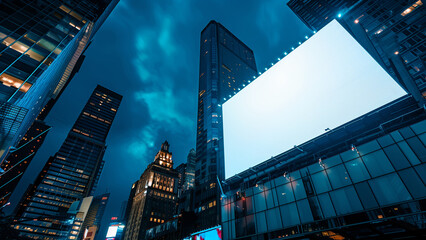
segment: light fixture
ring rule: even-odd
[[[299,43],[300,46],[301,44],[301,42],[297,42]]]
[[[279,61],[282,59],[278,58],[278,62]]]
[[[294,50],[294,47],[290,48],[293,50]]]
[[[308,39],[308,36],[305,36],[305,39]]]
[[[339,17],[337,18],[341,18],[342,16],[342,14],[340,12],[337,16]]]
[[[266,66],[265,68],[265,72],[267,70]]]
[[[353,23],[358,24],[359,23],[359,19],[357,19],[353,21],[355,22]]]
[[[271,66],[275,65],[273,64],[275,63],[271,63]]]
[[[285,52],[284,51],[284,55],[287,55],[289,53]]]

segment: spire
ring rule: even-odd
[[[168,142],[167,141],[166,139],[165,141],[162,145],[161,147],[161,151],[169,152],[169,146],[170,146]]]

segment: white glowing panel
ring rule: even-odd
[[[260,76],[249,85],[223,104],[223,110],[225,165],[226,178],[230,177],[292,148],[324,133],[327,128],[332,129],[381,106],[406,94],[403,90],[359,44],[351,36],[337,21],[333,21]]]
[[[108,229],[106,237],[108,238],[112,238],[116,237],[118,229],[118,226],[116,225],[112,226],[111,225]]]

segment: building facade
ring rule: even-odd
[[[46,136],[51,128],[45,122],[46,117],[65,89],[71,80],[79,70],[86,56],[81,55],[72,71],[68,80],[55,98],[50,99],[31,126],[27,131],[24,136],[19,142],[16,148],[9,150],[9,154],[5,160],[1,162],[0,167],[3,171],[0,175],[0,205],[7,203],[12,194],[30,163],[42,145]]]
[[[220,212],[217,204],[218,196],[217,179],[223,180],[225,176],[224,168],[222,112],[220,105],[252,80],[253,76],[257,75],[257,70],[253,51],[223,26],[215,21],[211,21],[204,29],[201,33],[200,46],[200,58],[199,81],[198,104],[197,131],[196,143],[195,196],[195,209],[199,214],[199,220],[196,225],[196,229],[201,229],[216,226],[219,222],[219,218]]]
[[[129,217],[126,224],[124,239],[127,240],[138,240],[145,239],[146,230],[162,223],[172,218],[175,213],[178,189],[178,172],[173,167],[172,153],[169,150],[169,144],[166,140],[162,145],[160,150],[155,157],[153,162],[149,165],[142,175],[136,186],[134,184],[132,188],[136,187],[133,199]]]
[[[224,183],[226,196],[221,202],[223,239],[400,239],[421,239],[425,237],[426,183],[426,113],[424,108],[420,108],[412,97],[407,95],[309,141],[299,145],[299,149],[291,149],[229,179]]]
[[[96,188],[104,163],[103,157],[106,147],[106,138],[123,96],[98,85],[93,92],[61,147],[57,153],[49,159],[40,173],[19,204],[16,217],[17,221],[29,219],[36,219],[32,221],[27,221],[13,226],[23,236],[40,239],[60,239],[68,235],[68,220],[65,215],[73,202],[92,195]]]
[[[98,230],[100,229],[101,225],[101,221],[107,204],[110,196],[109,192],[101,195],[94,197],[89,208],[86,216],[80,228],[80,232],[77,239],[83,239],[84,235],[89,229],[95,227],[97,231]],[[97,234],[96,230],[93,234]]]
[[[94,1],[90,0],[78,1],[34,1],[20,0],[18,1],[0,1],[0,8],[0,104],[0,159],[5,159],[12,147],[16,145],[48,102],[56,98],[66,84],[77,62],[99,28],[118,2],[117,0]]]
[[[412,0],[408,1],[390,0],[386,1],[364,0],[325,1],[327,0],[313,1],[290,0],[287,4],[305,24],[313,30],[317,31],[323,27],[333,19],[337,19],[353,36],[398,83],[408,92],[413,95],[420,105],[424,105],[424,99],[426,95],[426,86],[425,57],[426,46],[424,29],[426,22],[424,0]]]

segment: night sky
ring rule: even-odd
[[[109,191],[111,195],[105,214],[99,238],[103,240],[109,217],[118,216],[122,201],[127,200],[132,183],[137,180],[154,157],[164,140],[168,140],[171,146],[175,167],[184,162],[190,149],[195,147],[199,61],[199,43],[200,33],[210,20],[216,20],[222,24],[254,51],[258,69],[262,69],[274,62],[306,35],[312,35],[310,31],[287,6],[284,0],[208,0],[122,0],[115,9],[98,32],[85,54],[86,58],[79,72],[70,83],[45,121],[54,128],[49,132],[45,142],[30,165],[11,200],[13,205],[19,201],[20,195],[35,178],[49,157],[57,152],[59,148],[97,83],[124,96],[107,140],[108,147],[104,159],[106,163],[97,190],[97,195]]]

